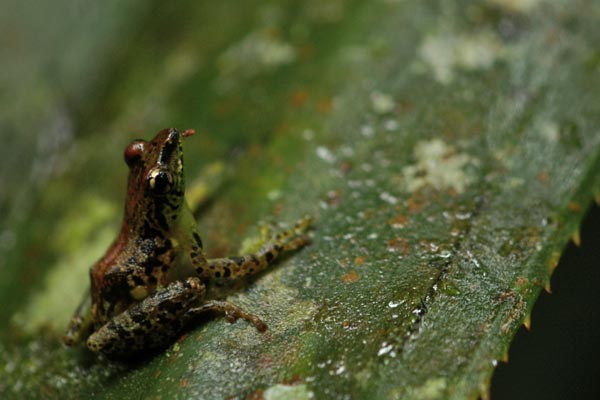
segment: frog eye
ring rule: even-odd
[[[173,185],[173,179],[172,175],[168,172],[162,169],[156,168],[150,170],[147,176],[148,185],[151,190],[157,194],[164,194],[170,191]]]
[[[128,166],[133,166],[139,159],[140,161],[145,145],[145,141],[141,140],[135,140],[128,145],[125,150],[124,155],[124,159]]]

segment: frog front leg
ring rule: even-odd
[[[306,216],[295,223],[290,229],[284,230],[276,234],[255,253],[239,256],[211,259],[202,262],[194,263],[194,254],[190,254],[197,273],[201,278],[208,279],[214,278],[227,280],[255,274],[263,270],[273,263],[280,255],[286,252],[295,250],[309,243],[311,237],[306,233],[313,221],[312,217]]]
[[[90,335],[93,330],[93,319],[91,309],[91,299],[90,290],[88,289],[85,293],[83,298],[76,310],[70,322],[66,333],[63,338],[63,342],[69,346],[74,346]]]
[[[263,330],[267,327],[259,318],[251,314],[246,313],[237,306],[221,301],[202,302],[206,290],[205,286],[196,276],[185,281],[175,281],[163,288],[159,289],[141,302],[134,305],[111,319],[88,338],[87,345],[90,350],[110,356],[124,356],[138,353],[143,350],[162,347],[170,343],[182,332],[184,327],[200,314],[210,311],[217,311],[225,313],[229,321],[233,322],[238,319],[244,319],[254,324],[258,330]]]

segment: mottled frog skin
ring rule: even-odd
[[[111,356],[125,356],[166,345],[173,341],[195,317],[208,311],[223,312],[231,322],[240,318],[249,321],[261,332],[267,327],[260,319],[227,302],[205,299],[206,282],[212,279],[228,280],[258,273],[266,268],[281,254],[302,247],[310,241],[307,232],[312,220],[308,217],[301,219],[290,229],[279,232],[254,254],[214,259],[207,259],[194,217],[184,198],[184,176],[182,139],[194,133],[190,130],[180,133],[175,129],[161,130],[152,141],[135,140],[125,150],[125,160],[130,169],[125,211],[120,234],[107,252],[90,270],[91,293],[77,309],[64,338],[65,343],[72,346],[84,340],[91,351]],[[184,280],[178,279],[181,257],[189,257],[196,274]]]

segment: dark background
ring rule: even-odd
[[[600,248],[600,207],[595,205],[590,208],[581,228],[581,248],[570,242],[552,278],[552,295],[543,291],[533,309],[531,331],[521,328],[510,347],[508,364],[500,363],[492,379],[491,392],[491,400],[506,399],[600,399],[600,338],[598,331],[600,320],[600,273],[598,252]]]

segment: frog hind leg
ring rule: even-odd
[[[290,229],[281,231],[275,235],[255,253],[241,256],[212,259],[206,260],[206,265],[196,265],[196,273],[203,279],[212,279],[214,278],[227,280],[255,274],[263,270],[273,263],[273,261],[283,253],[295,250],[302,247],[310,242],[310,237],[307,232],[313,221],[309,215],[297,221]]]
[[[93,319],[91,309],[91,297],[88,289],[76,310],[70,322],[66,332],[63,338],[64,343],[69,346],[74,346],[90,335],[93,330]]]
[[[266,324],[257,316],[247,313],[235,305],[222,301],[211,301],[204,303],[200,303],[205,294],[205,287],[198,277],[188,278],[186,282],[180,281],[173,282],[113,318],[90,336],[87,342],[87,346],[91,351],[113,357],[125,357],[139,353],[143,350],[148,350],[166,346],[181,334],[186,325],[194,320],[201,314],[214,311],[224,313],[229,322],[234,322],[238,319],[243,319],[249,321],[261,332],[267,329]]]
[[[184,281],[174,281],[165,287],[158,290],[150,296],[114,317],[92,334],[87,341],[87,346],[91,351],[109,356],[126,356],[138,353],[143,350],[158,348],[167,345],[181,333],[187,320],[186,314],[201,301],[205,294],[205,285],[195,276]]]
[[[257,316],[246,312],[237,306],[224,301],[209,301],[198,307],[190,309],[188,312],[188,317],[191,318],[204,313],[214,311],[224,313],[228,321],[232,323],[239,319],[243,319],[253,324],[259,332],[263,332],[267,329],[267,325]]]

